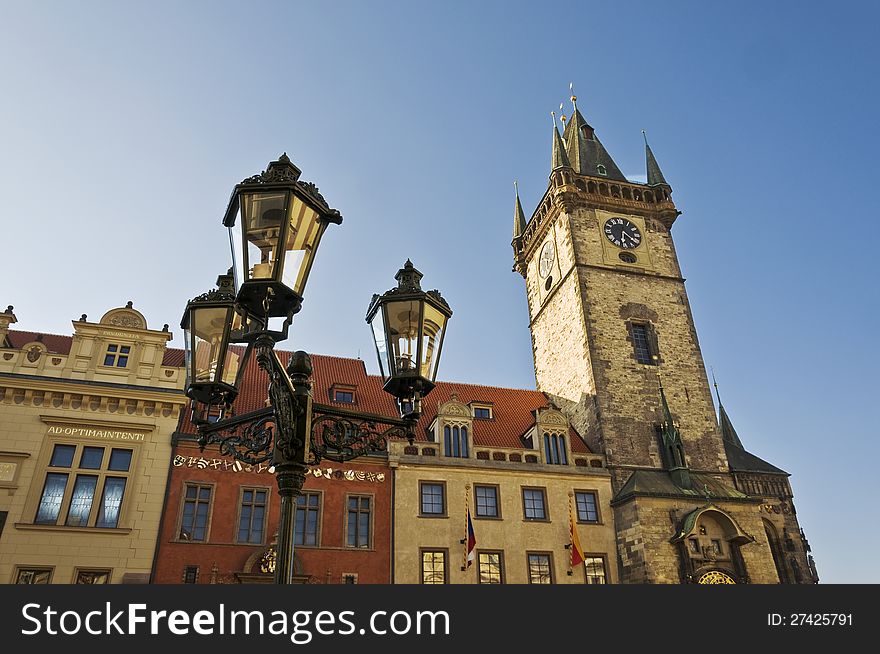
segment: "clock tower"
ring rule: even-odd
[[[537,385],[568,417],[589,448],[604,455],[616,495],[612,503],[621,581],[635,583],[669,583],[728,580],[740,582],[814,581],[815,573],[806,542],[795,519],[787,473],[745,451],[739,439],[725,438],[724,421],[716,413],[671,231],[680,213],[672,200],[672,192],[646,140],[647,183],[628,181],[575,105],[562,135],[554,123],[549,187],[527,221],[517,193],[513,231],[514,269],[525,278]]]

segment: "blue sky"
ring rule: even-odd
[[[82,312],[92,320],[131,299],[156,329],[169,322],[180,346],[178,323],[187,299],[208,289],[229,264],[227,237],[220,223],[231,188],[285,150],[345,219],[327,232],[310,278],[304,306],[285,347],[362,358],[376,370],[364,315],[371,294],[392,287],[395,270],[409,257],[454,308],[439,376],[447,380],[530,388],[534,382],[523,280],[510,270],[514,178],[528,214],[545,191],[550,158],[551,116],[573,83],[583,112],[626,175],[644,176],[643,128],[683,213],[673,229],[706,364],[714,368],[728,412],[747,448],[791,473],[796,503],[823,582],[879,582],[878,564],[850,554],[855,544],[880,541],[873,494],[874,464],[880,457],[876,428],[878,296],[875,283],[877,193],[878,6],[872,3],[742,2],[517,3],[513,2],[277,2],[25,3],[0,1],[5,28],[0,47],[0,175],[3,269],[0,302],[14,305],[21,329],[67,334]]]

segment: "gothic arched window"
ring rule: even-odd
[[[444,427],[444,452],[446,457],[453,457],[468,458],[468,431],[466,426],[452,426],[448,425]]]
[[[544,433],[545,462],[549,464],[567,465],[567,459],[565,437],[560,434],[552,434]]]

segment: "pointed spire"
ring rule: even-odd
[[[576,103],[576,97],[572,94],[571,98],[573,106],[573,110],[571,124],[571,128],[565,131],[568,132],[567,139],[567,153],[573,169],[580,174],[595,174],[585,171],[585,159],[586,147],[583,142],[584,138],[581,128],[586,123],[577,108]]]
[[[744,449],[743,445],[726,412],[723,405],[719,404],[719,421],[722,438],[725,441],[741,449]]]
[[[553,138],[552,159],[551,170],[554,171],[561,168],[570,168],[571,166],[565,148],[564,144],[558,130],[555,112],[551,112],[553,119]]]
[[[663,422],[660,427],[661,438],[664,451],[663,456],[670,475],[674,483],[681,488],[691,488],[691,479],[684,453],[683,443],[677,425],[673,422],[658,370],[659,390],[663,413]]]
[[[710,366],[711,376],[712,374],[713,385],[715,390],[716,396],[719,406],[721,405],[720,393],[719,393],[717,381],[714,374],[714,368]]]
[[[711,369],[712,379],[719,408],[719,425],[723,441],[744,450],[743,445],[726,412],[721,401],[718,385],[714,373],[714,369]]]
[[[514,181],[515,193],[515,210],[513,232],[513,239],[519,238],[524,232],[526,228],[526,221],[518,193],[518,185],[516,181]]]
[[[658,185],[660,184],[668,186],[668,184],[665,179],[653,153],[647,141],[645,130],[641,130],[645,141],[646,153],[647,183],[649,185]]]
[[[568,148],[569,159],[574,170],[580,174],[620,181],[628,181],[602,144],[575,104],[572,115],[564,133]]]
[[[659,392],[663,411],[664,429],[668,426],[672,427],[675,432],[676,437],[677,435],[677,429],[675,429],[671,414],[662,384],[662,380],[658,370],[657,374],[659,387]]]

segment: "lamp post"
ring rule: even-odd
[[[184,329],[187,377],[186,394],[192,401],[192,421],[198,427],[200,449],[218,443],[221,454],[252,464],[270,461],[275,471],[281,503],[275,569],[275,583],[292,584],[296,496],[300,495],[308,468],[324,459],[341,462],[386,449],[388,438],[406,438],[412,443],[423,397],[434,387],[445,327],[453,312],[438,291],[421,291],[421,275],[408,260],[397,274],[398,287],[373,297],[366,317],[373,333],[385,390],[396,398],[401,418],[358,412],[313,402],[310,377],[313,369],[307,352],[293,352],[286,370],[273,347],[287,338],[293,316],[301,309],[304,290],[317,248],[327,226],[343,222],[339,212],[329,207],[315,185],[299,180],[300,171],[285,154],[259,174],[235,186],[223,222],[229,231],[233,265],[229,274],[218,277],[217,288],[189,301],[180,326]],[[233,417],[224,417],[238,393],[244,369],[252,355],[268,376],[269,407]]]

